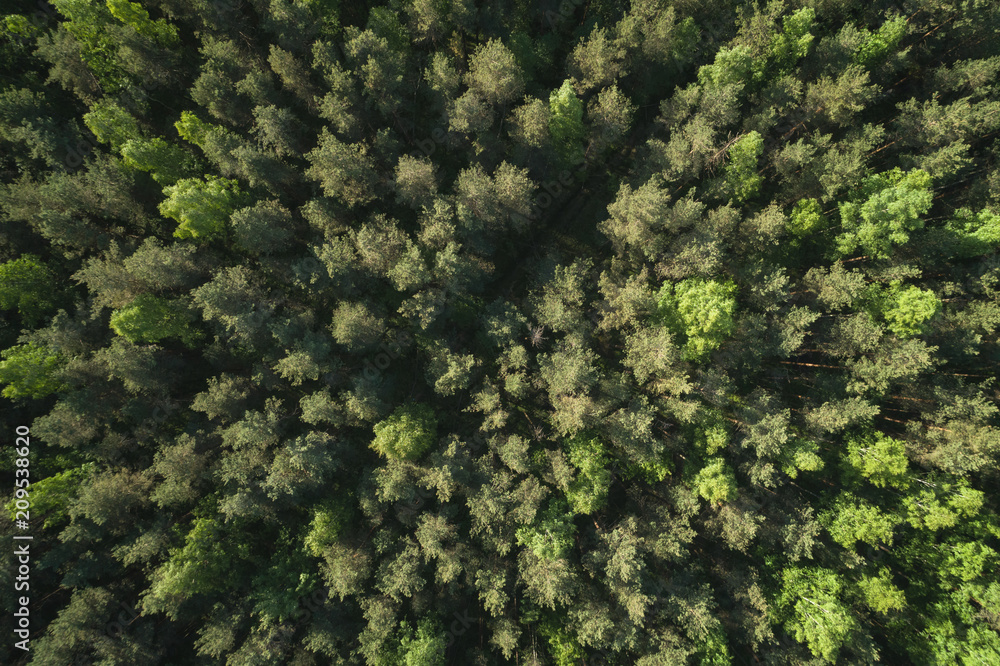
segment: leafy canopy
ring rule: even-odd
[[[205,180],[197,178],[187,178],[163,189],[168,198],[160,204],[159,209],[162,214],[177,221],[179,225],[173,235],[178,238],[204,241],[223,235],[228,218],[244,199],[237,181],[207,175]]]
[[[663,285],[659,293],[657,314],[662,324],[686,339],[683,357],[693,361],[704,361],[710,352],[718,348],[726,338],[730,336],[735,328],[734,315],[736,308],[736,285],[731,281],[707,280],[703,278],[690,278],[675,284],[668,282]]]
[[[9,348],[3,351],[0,363],[0,384],[8,385],[2,391],[3,396],[11,399],[40,398],[58,391],[64,386],[56,374],[63,362],[59,354],[53,352],[46,347],[32,343],[28,343]]]
[[[416,460],[433,447],[436,437],[437,421],[433,410],[430,406],[422,404],[407,404],[399,407],[387,418],[374,426],[375,438],[370,447],[388,459]]]
[[[166,338],[175,337],[189,344],[197,338],[198,332],[192,326],[192,316],[181,304],[150,294],[141,294],[128,305],[113,311],[110,321],[111,328],[118,334],[134,343],[154,343]]]
[[[7,310],[16,309],[29,324],[33,323],[54,306],[53,297],[56,287],[54,274],[36,255],[23,255],[17,259],[0,264],[0,308]]]

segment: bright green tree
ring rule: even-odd
[[[858,625],[850,609],[842,599],[843,585],[837,574],[831,570],[817,567],[811,568],[789,567],[782,572],[782,587],[775,604],[778,616],[795,639],[805,643],[814,656],[828,663],[835,663],[841,650]]]
[[[13,346],[3,351],[0,363],[0,384],[8,385],[2,391],[3,396],[11,399],[40,398],[60,390],[63,384],[55,375],[63,362],[59,354],[54,353],[46,347],[32,343]]]
[[[873,257],[889,258],[892,246],[907,243],[912,231],[923,228],[923,221],[919,218],[930,209],[933,199],[931,176],[927,172],[917,169],[905,172],[897,167],[887,172],[870,176],[863,181],[859,197],[839,205],[843,231],[836,239],[838,254],[845,257],[859,247]]]
[[[908,462],[905,449],[904,442],[876,432],[860,437],[853,438],[848,441],[847,460],[858,472],[876,486],[881,487],[890,486],[899,487],[905,483]]]
[[[546,508],[535,516],[535,520],[531,524],[518,528],[516,535],[518,544],[529,548],[536,556],[546,559],[556,559],[564,557],[573,544],[573,536],[576,530],[573,520],[573,515],[570,511],[565,500],[557,499],[549,502]]]
[[[713,504],[719,504],[731,501],[736,498],[738,488],[735,476],[732,470],[722,457],[712,457],[696,474],[693,481],[696,492],[703,498]]]
[[[579,435],[567,441],[567,452],[569,460],[578,470],[577,476],[570,484],[566,494],[573,512],[583,514],[591,514],[603,507],[606,502],[612,474],[606,469],[609,461],[604,446],[596,439]]]
[[[44,517],[43,528],[48,529],[61,524],[69,519],[69,512],[80,486],[95,470],[95,463],[88,463],[78,467],[65,470],[31,483],[27,489],[31,504],[31,510],[36,517]],[[15,518],[16,506],[12,500],[6,507],[12,522]]]
[[[244,198],[236,181],[210,176],[204,180],[197,178],[187,178],[163,189],[168,198],[160,204],[159,209],[162,214],[178,222],[179,226],[173,236],[184,239],[207,240],[222,235],[229,216],[240,204]]]
[[[902,288],[899,283],[894,283],[891,288],[884,302],[883,316],[892,332],[900,338],[906,338],[921,334],[925,330],[927,322],[940,312],[942,305],[941,301],[933,291],[913,286]]]
[[[192,327],[193,317],[182,305],[164,298],[145,293],[140,295],[128,305],[113,311],[110,321],[111,328],[118,334],[134,343],[154,343],[166,338],[179,338],[186,344],[191,344],[198,338],[198,331]]]
[[[148,12],[140,4],[123,0],[105,0],[107,6],[112,15],[123,23],[135,29],[137,33],[154,41],[165,47],[176,46],[179,40],[177,29],[163,19],[151,20]]]
[[[553,145],[567,164],[575,164],[581,161],[583,157],[583,143],[586,133],[583,124],[583,103],[576,94],[570,80],[566,80],[559,89],[552,92],[549,99],[549,130]]]
[[[726,338],[730,336],[735,328],[734,315],[736,307],[736,285],[730,281],[707,280],[703,278],[690,278],[675,284],[667,281],[660,290],[657,313],[659,320],[676,333],[686,337],[684,356],[687,360],[700,361],[705,360],[710,352],[718,348]]]
[[[184,546],[170,550],[168,560],[152,575],[152,583],[142,601],[143,610],[150,613],[164,612],[171,617],[176,618],[184,601],[198,594],[209,594],[238,585],[240,574],[237,564],[248,559],[250,553],[248,545],[228,534],[220,521],[214,518],[200,517],[194,520],[184,539]]]
[[[437,421],[433,410],[430,406],[421,404],[408,404],[399,407],[387,418],[374,426],[375,438],[370,447],[387,458],[407,460],[415,460],[433,447],[436,440]]]
[[[728,151],[729,161],[725,168],[725,178],[735,197],[739,201],[746,201],[758,193],[763,179],[758,173],[757,162],[763,151],[763,139],[757,131],[751,131],[732,145]]]

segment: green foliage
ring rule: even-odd
[[[0,309],[8,310],[17,309],[27,324],[32,325],[53,308],[56,287],[54,274],[37,256],[28,254],[0,265]]]
[[[175,122],[175,127],[179,135],[185,140],[198,146],[203,148],[209,135],[215,130],[215,126],[209,123],[203,122],[195,113],[188,111],[182,111],[180,119]]]
[[[924,171],[917,169],[905,172],[897,167],[887,172],[870,176],[863,181],[859,194],[854,196],[851,201],[839,204],[843,232],[837,238],[837,251],[840,256],[846,256],[859,247],[871,256],[884,258],[889,256],[891,246],[906,243],[912,231],[922,228],[924,224],[920,217],[930,209],[933,198],[931,176]]]
[[[154,21],[150,19],[148,12],[139,4],[125,0],[105,0],[110,13],[123,23],[133,28],[139,34],[152,40],[165,47],[176,46],[179,40],[176,28],[163,19]]]
[[[436,441],[437,420],[434,411],[430,406],[422,404],[407,404],[399,407],[387,418],[374,426],[375,438],[370,447],[386,458],[406,460],[416,460],[433,447]]]
[[[182,148],[159,137],[148,140],[144,139],[129,139],[122,144],[120,150],[124,163],[130,167],[143,171],[150,172],[154,180],[163,186],[172,186],[183,178],[191,176],[195,171],[197,164]]]
[[[913,285],[903,288],[900,281],[894,281],[888,289],[878,294],[875,298],[877,310],[885,320],[890,331],[900,338],[907,338],[924,333],[927,327],[926,323],[937,315],[943,306],[940,299],[932,290],[922,289]]]
[[[1000,653],[1000,523],[993,494],[1000,454],[1000,266],[1000,143],[1000,4],[986,0],[871,4],[855,0],[548,2],[265,0],[9,0],[0,24],[0,395],[2,427],[20,454],[30,427],[30,455],[7,455],[0,465],[17,483],[8,512],[32,501],[32,590],[58,591],[32,606],[32,663],[406,664],[735,664],[995,664]],[[0,664],[25,661],[10,641],[0,646]]]
[[[3,351],[0,363],[0,384],[7,384],[2,392],[3,396],[10,399],[39,398],[49,395],[62,389],[63,385],[57,374],[64,362],[60,355],[41,345],[31,343],[14,346]]]
[[[730,666],[733,662],[725,632],[720,627],[709,632],[700,650],[700,666]]]
[[[115,310],[111,315],[110,326],[119,335],[134,343],[155,343],[166,338],[177,338],[190,345],[196,341],[199,335],[197,329],[193,328],[193,317],[183,305],[151,294],[141,294],[128,305]]]
[[[570,462],[578,471],[577,477],[571,482],[566,494],[571,510],[578,514],[591,514],[603,507],[606,502],[612,474],[607,470],[608,460],[604,446],[596,439],[578,435],[567,442],[567,454]]]
[[[853,548],[858,540],[873,546],[877,546],[883,543],[891,545],[895,528],[899,522],[896,518],[864,500],[860,500],[848,493],[842,493],[834,503],[832,509],[821,516],[822,520],[827,523],[827,528],[833,540],[845,548]]]
[[[957,254],[964,258],[975,257],[994,252],[1000,244],[1000,216],[988,210],[983,210],[974,215],[971,210],[964,208],[956,211],[956,217],[946,224],[945,229],[953,235],[957,242]]]
[[[469,70],[465,78],[466,82],[473,91],[488,103],[494,105],[507,105],[519,99],[524,89],[524,79],[523,72],[513,52],[499,40],[491,39],[477,50],[469,62]]]
[[[710,352],[718,348],[726,338],[731,335],[735,327],[733,316],[736,309],[736,285],[731,281],[707,280],[703,278],[690,278],[677,283],[665,282],[659,293],[657,315],[659,321],[669,329],[685,338],[684,358],[694,361],[705,361]]]
[[[34,482],[27,487],[27,491],[31,506],[31,513],[38,517],[44,517],[42,525],[44,529],[50,529],[66,522],[69,518],[69,513],[81,484],[95,472],[95,466],[92,462],[78,467],[65,470]],[[16,508],[13,500],[5,505],[12,523],[15,519]]]
[[[757,170],[758,160],[763,151],[763,139],[757,131],[752,131],[731,145],[728,152],[729,160],[725,168],[725,179],[738,201],[744,202],[756,196],[763,181]]]
[[[403,627],[404,633],[398,649],[397,663],[401,666],[444,666],[446,644],[443,632],[437,624],[429,620],[423,620],[418,623],[416,633],[407,627]]]
[[[549,652],[556,666],[573,666],[585,658],[585,653],[576,638],[556,621],[546,617],[539,625],[539,633],[547,640]]]
[[[794,480],[801,471],[817,471],[823,469],[825,463],[819,453],[819,444],[815,440],[797,437],[788,442],[789,446],[782,452],[782,471]]]
[[[808,198],[797,201],[789,217],[787,228],[790,233],[799,238],[806,238],[820,231],[826,227],[827,221],[822,214],[819,200],[812,198]]]
[[[719,88],[730,85],[743,83],[750,78],[754,65],[754,60],[748,48],[742,45],[732,47],[723,47],[716,52],[714,62],[710,65],[703,65],[698,71],[698,83],[707,88]]]
[[[908,463],[904,443],[880,433],[872,433],[865,436],[853,438],[848,441],[847,460],[859,473],[877,487],[893,486],[897,487],[905,484]]]
[[[775,606],[786,629],[797,640],[805,643],[814,656],[828,663],[835,663],[842,648],[857,627],[857,623],[849,609],[842,600],[842,582],[834,571],[818,567],[810,568],[789,567],[782,571],[781,590],[776,600]]]
[[[903,591],[894,585],[887,569],[882,568],[876,576],[864,576],[859,580],[858,585],[868,606],[877,612],[885,614],[893,610],[903,610],[906,606],[906,597]]]
[[[732,470],[722,457],[711,457],[707,462],[697,473],[693,479],[694,489],[702,498],[713,504],[722,504],[734,500],[738,491],[737,481]]]
[[[349,525],[350,513],[342,503],[335,500],[331,500],[313,510],[313,518],[304,541],[305,550],[315,557],[322,557],[328,548],[337,543],[340,536]]]
[[[553,145],[567,164],[575,164],[583,159],[583,140],[585,136],[585,130],[583,124],[583,105],[576,93],[570,81],[566,79],[561,87],[550,94],[549,101],[549,117],[548,126]]]
[[[320,183],[326,195],[338,199],[349,208],[369,202],[374,198],[373,190],[376,179],[374,171],[374,164],[367,147],[360,143],[352,144],[343,142],[324,128],[317,147],[306,156],[312,165],[305,174]]]
[[[573,544],[573,538],[576,528],[573,522],[573,515],[565,501],[560,499],[556,499],[548,502],[545,509],[537,513],[533,522],[518,528],[516,535],[517,543],[530,549],[537,557],[551,560],[565,557]]]
[[[115,102],[105,99],[94,105],[91,110],[83,116],[85,124],[100,142],[109,144],[113,150],[119,151],[126,142],[141,138],[141,132],[138,122],[134,116]]]
[[[226,532],[218,522],[211,518],[200,517],[194,519],[184,539],[184,546],[170,550],[169,558],[154,574],[152,584],[142,600],[143,610],[151,613],[164,612],[171,617],[177,617],[183,602],[197,595],[208,595],[229,588],[239,575],[238,564],[249,557],[249,547],[237,539],[227,538]]]
[[[248,598],[253,605],[255,615],[261,618],[262,626],[278,625],[292,619],[299,610],[300,600],[307,597],[318,585],[317,575],[308,572],[312,567],[301,548],[296,548],[293,540],[289,539],[283,534],[273,548],[270,562],[265,566],[259,566],[257,574],[251,582],[252,591]]]
[[[854,52],[853,57],[855,62],[866,67],[873,67],[879,64],[895,49],[907,32],[907,19],[903,16],[898,16],[884,22],[875,33],[863,30],[864,39]]]
[[[723,413],[717,409],[707,408],[700,411],[700,416],[694,427],[694,444],[704,456],[711,456],[728,445],[730,441],[729,431],[726,419]]]
[[[159,206],[160,213],[176,221],[180,224],[173,234],[176,238],[204,241],[221,236],[224,232],[229,215],[243,202],[244,196],[236,181],[207,175],[205,180],[194,178],[183,179],[170,186],[164,188],[164,194],[168,197]]]
[[[808,53],[814,38],[810,31],[813,27],[816,16],[815,10],[810,7],[805,7],[783,17],[783,31],[772,38],[770,57],[774,62],[779,71],[789,71],[799,59],[804,58]]]
[[[109,92],[116,92],[129,84],[128,76],[116,58],[117,50],[114,38],[107,28],[116,21],[106,6],[95,0],[55,0],[52,4],[65,19],[61,24],[79,45],[79,55],[105,90]]]

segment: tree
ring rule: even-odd
[[[602,89],[614,84],[623,71],[624,50],[621,45],[609,36],[607,30],[595,26],[589,37],[581,41],[569,56],[569,69],[583,94],[594,88]]]
[[[733,317],[736,307],[736,285],[730,281],[724,282],[699,278],[690,278],[675,284],[668,282],[661,287],[656,317],[660,322],[671,330],[686,338],[684,356],[689,360],[702,361],[733,332],[735,325]]]
[[[398,663],[402,666],[444,666],[446,645],[443,633],[437,626],[429,621],[421,621],[418,625],[415,635],[411,630],[405,632],[398,649]]]
[[[704,499],[713,504],[721,504],[735,499],[737,491],[737,484],[733,472],[721,457],[715,457],[709,459],[706,465],[699,470],[693,480],[695,490]]]
[[[852,201],[841,203],[839,207],[843,231],[837,238],[837,251],[840,256],[845,256],[859,247],[870,255],[883,258],[888,257],[891,246],[907,242],[911,232],[923,227],[923,221],[919,218],[930,209],[933,197],[931,190],[931,176],[922,170],[914,170],[904,173],[899,167],[887,172],[866,177],[862,185],[861,194]]]
[[[894,282],[891,286],[888,294],[882,296],[884,305],[882,314],[888,325],[889,330],[899,337],[904,338],[922,334],[926,329],[926,322],[933,318],[942,308],[941,300],[930,290],[926,290],[912,285],[904,289],[899,282]]]
[[[410,404],[396,408],[390,417],[374,425],[375,438],[370,446],[375,450],[388,459],[416,460],[435,445],[437,423],[434,411],[429,406],[420,404]]]
[[[566,493],[571,510],[576,514],[591,514],[601,509],[606,502],[611,480],[611,474],[606,468],[608,461],[604,446],[597,440],[578,435],[567,442],[567,451],[569,460],[578,471],[577,476],[570,484]]]
[[[857,622],[841,598],[843,585],[835,572],[828,569],[817,567],[810,568],[790,567],[781,572],[781,590],[776,601],[776,606],[785,627],[797,640],[805,642],[813,655],[828,663],[836,663],[839,654],[848,642],[851,634],[857,630]]]
[[[397,200],[419,210],[431,206],[438,192],[438,184],[434,166],[430,159],[424,158],[419,158],[409,155],[404,155],[399,158],[395,171],[395,187],[397,195]]]
[[[110,321],[111,328],[118,334],[135,343],[154,343],[166,338],[175,337],[190,345],[198,338],[198,331],[192,327],[193,317],[182,304],[149,294],[140,294],[132,303],[113,312]]]
[[[527,547],[536,557],[549,560],[563,558],[567,553],[572,544],[573,535],[576,530],[572,517],[565,500],[550,500],[545,509],[537,514],[533,522],[518,529],[516,536],[518,544]]]
[[[142,600],[143,611],[153,613],[164,612],[170,617],[178,617],[182,603],[195,595],[210,594],[229,588],[239,580],[240,562],[249,558],[249,550],[245,542],[239,539],[225,539],[226,530],[219,522],[212,518],[201,517],[194,520],[184,538],[184,545],[171,550],[169,559],[154,573],[152,584]]]
[[[636,107],[634,103],[614,85],[600,91],[596,98],[589,103],[587,110],[588,124],[591,128],[592,144],[596,150],[603,150],[607,148],[616,148],[622,145],[631,127],[632,120]]]
[[[342,142],[324,128],[321,133],[318,146],[305,156],[312,166],[305,171],[306,175],[320,183],[326,195],[339,200],[350,208],[366,203],[374,199],[374,187],[377,179],[372,158],[368,154],[368,148],[362,144],[348,144]]]
[[[279,252],[288,246],[293,237],[293,222],[291,213],[277,202],[278,201],[259,201],[254,206],[237,210],[232,213],[230,220],[233,240],[236,246],[243,250],[253,254],[265,255]]]
[[[123,0],[105,0],[110,13],[121,22],[133,28],[137,33],[154,41],[165,47],[175,46],[179,42],[177,28],[163,19],[151,20],[148,13],[140,4]]]
[[[110,144],[113,150],[118,151],[127,141],[141,139],[141,131],[138,123],[134,116],[115,102],[110,100],[105,100],[93,106],[91,111],[84,115],[84,122],[94,135],[100,142]]]
[[[853,549],[858,540],[875,547],[881,544],[893,544],[894,530],[899,521],[896,517],[881,510],[877,507],[848,493],[842,493],[836,500],[829,511],[819,517],[828,524],[827,528],[832,538],[844,548]]]
[[[752,198],[758,193],[763,179],[757,174],[757,161],[763,150],[763,139],[757,131],[752,131],[731,145],[728,154],[730,160],[725,167],[725,179],[737,200],[742,202]]]
[[[870,68],[874,67],[895,49],[907,32],[907,20],[902,16],[898,16],[885,21],[874,34],[867,30],[863,31],[864,38],[862,43],[857,47],[853,55],[854,61],[860,65]]]
[[[230,215],[244,199],[243,195],[236,181],[207,175],[204,180],[197,178],[187,178],[163,189],[167,199],[160,204],[159,209],[162,215],[176,220],[179,224],[173,235],[178,238],[202,241],[210,240],[224,234],[226,223]]]
[[[523,72],[513,53],[500,40],[492,39],[477,50],[469,62],[469,70],[465,77],[465,82],[473,92],[489,104],[495,106],[507,106],[521,96],[524,90]]]
[[[560,88],[550,94],[549,103],[549,130],[554,146],[566,164],[577,164],[583,160],[583,141],[586,135],[582,120],[583,114],[583,105],[573,88],[570,81],[566,79]]]
[[[54,353],[45,347],[36,344],[28,343],[9,348],[3,351],[0,363],[0,384],[7,384],[2,392],[3,396],[10,399],[32,398],[37,399],[63,389],[63,383],[58,377],[57,373],[64,363],[59,354]]]
[[[7,310],[17,309],[27,325],[34,324],[55,305],[55,274],[36,255],[26,254],[17,259],[0,264],[0,308]]]
[[[150,172],[155,181],[166,187],[174,185],[183,178],[190,177],[197,169],[197,162],[182,147],[169,143],[159,136],[150,140],[140,139],[128,139],[121,146],[120,150],[124,163],[128,166],[143,171]]]

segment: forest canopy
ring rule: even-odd
[[[0,398],[5,448],[5,536],[31,535],[30,591],[15,591],[15,567],[5,567],[0,595],[11,612],[30,596],[30,651],[3,642],[2,664],[469,665],[1000,664],[1000,388],[1000,5],[992,0],[565,0],[477,2],[470,0],[5,0],[0,18]],[[30,453],[15,455],[15,435],[30,429]],[[18,500],[28,499],[30,518],[18,527]]]

